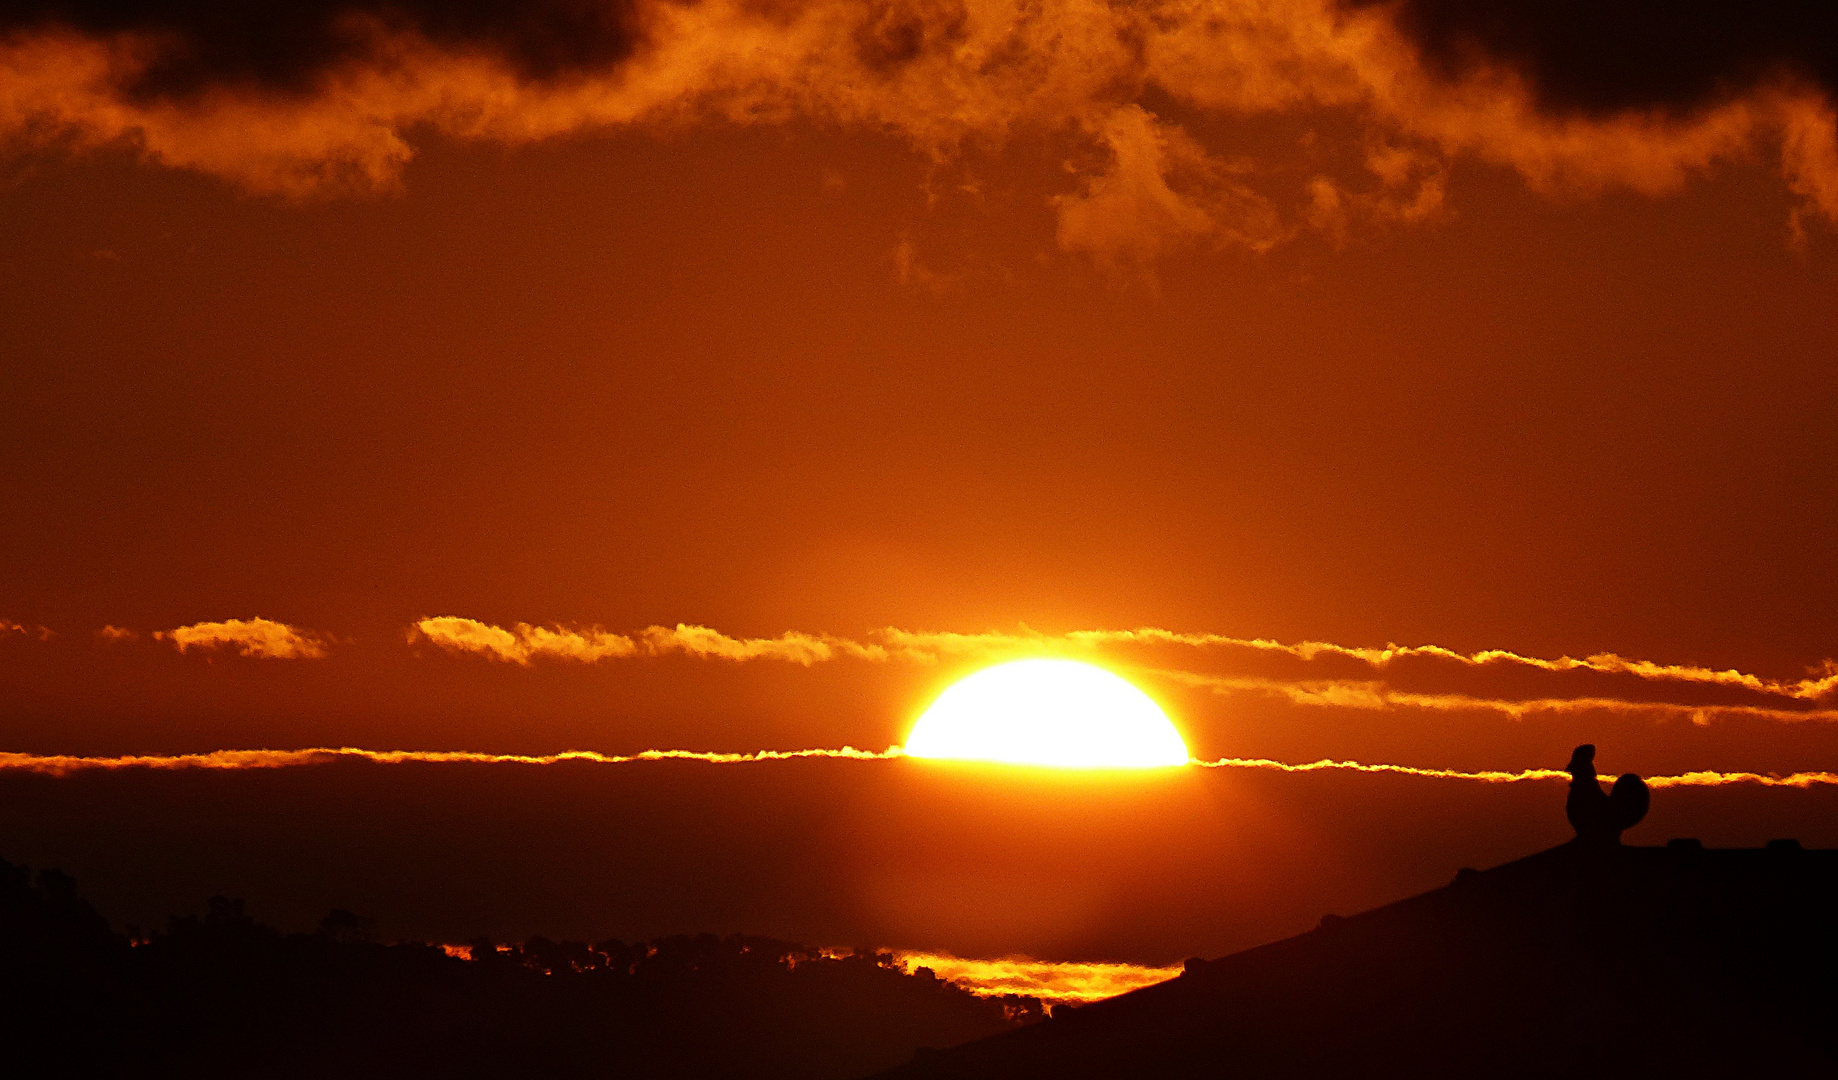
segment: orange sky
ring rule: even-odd
[[[1797,772],[1838,769],[1837,697],[1797,681],[1838,655],[1832,359],[1838,355],[1838,126],[1815,5],[1781,5],[1782,27],[1489,4],[1490,23],[1438,2],[1344,8],[1322,2],[750,4],[277,5],[294,23],[191,23],[179,6],[94,1],[0,14],[0,501],[0,752],[109,755],[327,746],[502,752],[887,748],[949,679],[995,658],[1048,651],[1110,663],[1164,702],[1200,757],[1334,758],[1462,770],[1561,768],[1572,744],[1597,741],[1604,770]],[[1106,793],[1056,824],[1064,793],[996,773],[946,781],[916,762],[815,760],[757,765],[322,765],[256,775],[0,775],[8,859],[65,864],[138,919],[238,889],[285,911],[353,905],[408,934],[732,930],[980,955],[1012,950],[1162,962],[1240,945],[1565,838],[1554,785],[1237,772]],[[1837,842],[1829,792],[1663,789],[1638,839]],[[1748,672],[1757,681],[1418,656],[1386,660],[1207,643],[1066,640],[1066,632],[1146,628],[1293,644],[1421,645]],[[442,616],[499,629],[511,650],[465,650],[415,627]],[[889,630],[998,636],[903,652]],[[689,648],[679,625],[777,646]],[[388,844],[427,849],[414,877],[392,866]],[[588,644],[532,649],[520,623]],[[463,851],[495,867],[454,892]],[[610,865],[573,880],[566,844]],[[1084,844],[1083,877],[1050,869]]]

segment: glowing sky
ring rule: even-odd
[[[1675,778],[1631,840],[1838,841],[1830,783],[1763,784],[1837,771],[1837,461],[1838,132],[1833,15],[1812,3],[1678,15],[1662,5],[1249,2],[384,3],[308,0],[219,14],[158,0],[57,0],[0,11],[0,504],[0,798],[14,822],[0,856],[75,869],[108,909],[151,920],[220,891],[310,918],[344,905],[408,934],[747,932],[985,956],[1018,950],[1162,963],[1238,945],[1564,838],[1545,774],[1594,741],[1603,767]],[[990,663],[1053,656],[1118,670],[1168,709],[1196,758],[1242,765],[1129,783],[1055,819],[1063,796],[884,756],[946,685]],[[229,753],[291,769],[101,768],[56,762]],[[834,751],[856,756],[533,765],[549,756]],[[1284,770],[1322,761],[1404,768]]]

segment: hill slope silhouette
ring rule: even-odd
[[[1313,932],[1213,961],[1194,961],[1174,980],[947,1051],[919,1051],[912,1063],[882,1075],[903,1080],[1038,1077],[1560,1077],[1838,1075],[1838,851],[1805,851],[1794,841],[1775,841],[1763,849],[1709,850],[1688,839],[1657,848],[1621,847],[1618,834],[1646,811],[1647,791],[1637,777],[1625,776],[1605,795],[1594,777],[1591,747],[1579,747],[1567,809],[1579,836],[1568,844],[1485,871],[1463,870],[1444,888],[1348,918],[1326,917]]]

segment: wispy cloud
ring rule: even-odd
[[[327,644],[321,634],[258,617],[246,620],[232,619],[220,622],[202,622],[155,633],[155,639],[171,642],[181,654],[194,649],[234,648],[241,656],[280,659],[318,659],[327,656]]]

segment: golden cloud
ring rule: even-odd
[[[320,659],[327,655],[326,641],[318,634],[257,616],[249,620],[234,619],[218,622],[202,622],[153,634],[156,639],[171,642],[181,654],[196,649],[235,648],[241,656],[277,659]]]

